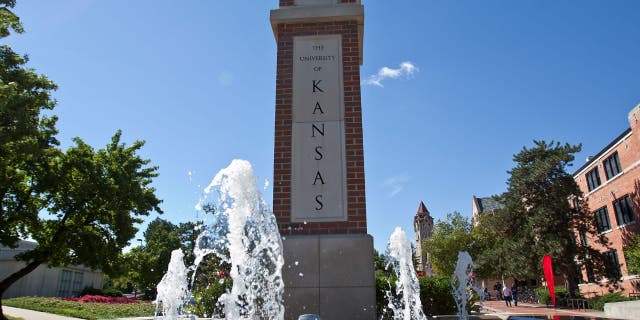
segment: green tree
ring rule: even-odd
[[[149,161],[136,154],[145,143],[138,141],[128,146],[120,142],[121,133],[117,132],[105,148],[96,151],[78,138],[74,139],[75,145],[65,151],[60,150],[56,138],[56,116],[46,117],[43,112],[54,109],[56,102],[50,96],[56,85],[45,77],[25,67],[28,58],[16,54],[8,45],[0,46],[0,244],[11,247],[17,246],[21,238],[30,237],[37,241],[37,247],[16,257],[25,263],[25,267],[8,276],[0,281],[0,296],[14,283],[44,263],[50,266],[81,264],[110,273],[117,273],[122,265],[120,252],[138,230],[133,226],[152,210],[162,213],[158,206],[161,201],[154,195],[155,189],[149,186],[157,175],[157,167],[148,167]],[[8,36],[11,31],[23,33],[19,18],[10,10],[15,6],[15,0],[0,0],[0,39]],[[1,312],[0,299],[0,319],[4,317]]]
[[[195,258],[193,251],[198,237],[204,228],[201,223],[187,222],[176,225],[159,217],[150,222],[144,233],[145,244],[134,248],[124,255],[128,271],[124,279],[118,279],[119,283],[130,281],[135,284],[137,290],[144,293],[146,298],[154,299],[156,295],[156,287],[166,272],[171,258],[171,252],[180,248],[184,254],[184,262],[187,267],[193,265]],[[221,267],[221,263],[218,258],[209,254],[200,264],[194,286],[208,285],[211,279],[215,278]]]
[[[471,232],[471,250],[472,256],[476,265],[475,273],[482,278],[492,278],[499,279],[506,271],[504,259],[498,255],[499,248],[503,245],[503,239],[494,226],[498,225],[500,222],[496,216],[492,213],[484,213],[480,218],[477,224],[473,228]]]
[[[9,46],[3,45],[0,49],[0,217],[0,244],[14,246],[21,237],[25,236],[27,223],[31,220],[37,219],[37,214],[46,204],[46,194],[53,186],[49,163],[51,158],[59,155],[60,151],[56,147],[59,143],[55,138],[56,130],[55,125],[57,118],[44,116],[41,111],[54,109],[55,102],[51,97],[51,92],[57,88],[55,84],[46,78],[25,67],[27,57],[16,54]],[[8,37],[11,29],[18,33],[23,32],[20,20],[9,10],[15,5],[15,1],[7,0],[0,0],[0,38]]]
[[[133,283],[135,283],[137,290],[144,293],[147,299],[154,299],[156,295],[156,287],[166,272],[171,256],[171,252],[176,249],[181,248],[181,239],[176,231],[177,227],[169,221],[157,218],[150,222],[144,234],[145,241],[145,245],[132,248],[125,256],[129,272],[128,276]]]
[[[484,271],[490,270],[494,266],[494,275],[512,277],[517,279],[542,277],[542,258],[546,253],[552,257],[556,273],[566,275],[572,294],[577,287],[576,260],[580,263],[590,263],[598,273],[603,274],[605,269],[599,252],[588,246],[577,245],[575,230],[583,230],[593,236],[601,244],[606,245],[606,237],[597,235],[593,216],[583,200],[577,208],[570,207],[570,199],[582,197],[582,193],[571,175],[565,171],[574,159],[574,154],[580,151],[581,146],[541,141],[534,141],[535,146],[531,149],[525,148],[514,156],[515,167],[509,172],[508,189],[499,199],[506,206],[497,212],[494,218],[479,221],[490,230],[485,230],[485,234],[493,235],[495,239],[494,243],[483,251],[479,260]]]
[[[449,276],[454,272],[458,257],[458,252],[463,251],[471,252],[472,247],[471,224],[468,218],[462,216],[459,212],[447,213],[446,221],[438,220],[434,226],[432,237],[424,241],[423,254],[427,254],[434,272],[440,275]]]
[[[380,254],[377,250],[374,249],[374,265],[375,273],[376,277],[388,277],[395,274],[393,268],[393,266],[388,264],[388,256],[384,254]]]
[[[631,240],[627,247],[624,250],[628,272],[628,274],[636,274],[636,275],[640,274],[640,235],[636,234]]]

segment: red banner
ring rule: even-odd
[[[543,268],[547,284],[550,294],[554,309],[556,306],[556,300],[554,288],[554,279],[551,256],[547,255],[544,255],[543,260]]]

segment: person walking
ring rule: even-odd
[[[516,283],[514,283],[511,289],[513,302],[514,306],[518,307],[518,289]]]
[[[512,293],[510,288],[506,285],[505,285],[502,290],[502,294],[506,305],[507,307],[511,307],[511,302],[512,296],[511,298]]]

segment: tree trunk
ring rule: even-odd
[[[576,293],[578,290],[577,281],[576,276],[570,273],[565,273],[567,274],[568,292],[569,296],[572,298],[576,298]]]
[[[0,282],[0,319],[4,320],[5,318],[2,311],[2,297],[5,291],[13,284],[21,278],[28,274],[37,268],[44,261],[34,261],[29,263],[23,268],[12,274]]]

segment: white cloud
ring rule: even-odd
[[[416,72],[420,70],[410,61],[406,61],[401,63],[399,68],[395,69],[390,68],[385,66],[380,69],[377,74],[369,76],[370,77],[363,81],[363,85],[373,85],[383,87],[382,81],[389,78],[389,79],[408,78],[412,76]]]
[[[387,179],[383,182],[383,186],[389,189],[391,190],[387,193],[387,198],[393,198],[403,190],[404,186],[410,179],[411,178],[406,175],[402,174],[403,175],[396,175],[391,177]]]

